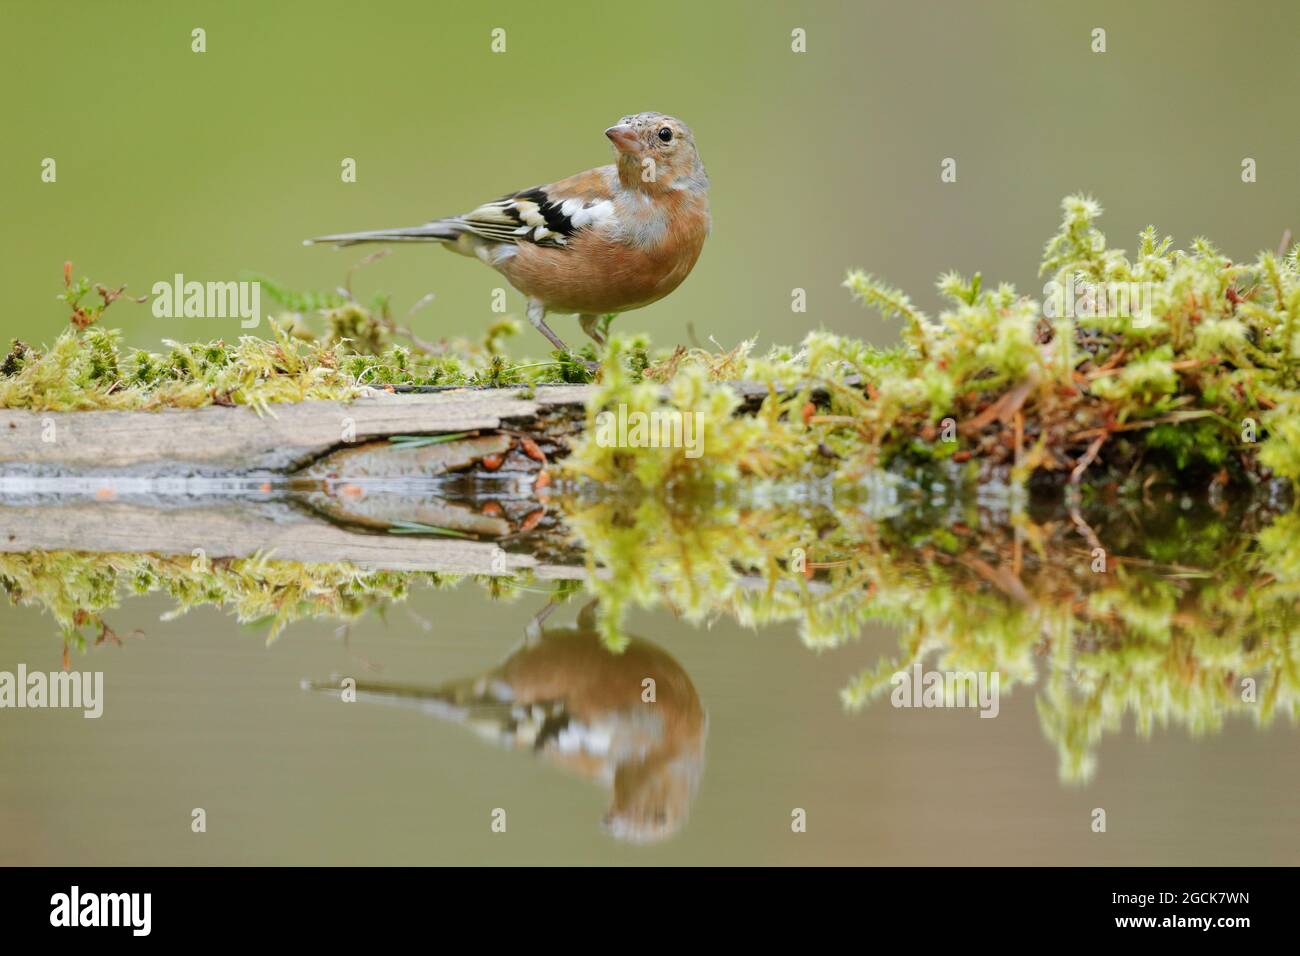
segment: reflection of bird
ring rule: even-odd
[[[692,270],[709,230],[708,180],[690,129],[679,120],[656,112],[627,116],[605,131],[616,151],[617,163],[589,170],[556,182],[512,193],[462,215],[409,227],[330,235],[307,241],[345,245],[364,242],[437,241],[460,253],[476,257],[496,269],[528,299],[528,318],[557,349],[569,350],[544,321],[547,312],[579,314],[582,329],[600,344],[604,339],[597,322],[601,314],[623,312],[651,304],[672,292]]]
[[[637,842],[654,841],[673,834],[683,825],[703,770],[707,717],[687,673],[666,652],[647,642],[634,638],[621,653],[608,650],[595,628],[594,603],[580,612],[577,627],[543,629],[541,624],[556,605],[549,605],[530,624],[523,644],[499,666],[483,675],[430,688],[357,681],[357,698],[415,705],[429,712],[473,727],[485,736],[513,748],[529,748],[554,763],[611,788],[614,794],[604,824],[615,837]],[[316,689],[338,691],[338,683],[309,685]]]

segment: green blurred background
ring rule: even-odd
[[[5,103],[0,258],[7,296],[3,333],[48,342],[66,321],[57,294],[63,260],[100,282],[127,283],[138,295],[177,272],[199,281],[265,274],[296,288],[334,288],[361,252],[301,247],[302,238],[326,232],[416,223],[610,160],[602,130],[624,113],[657,108],[692,123],[713,183],[714,232],[692,277],[671,297],[620,322],[666,345],[686,340],[687,324],[725,344],[758,332],[763,343],[794,341],[818,325],[887,343],[898,333],[855,307],[839,284],[849,266],[879,273],[933,308],[933,277],[952,267],[1037,292],[1036,263],[1067,191],[1092,191],[1108,209],[1103,225],[1121,247],[1150,221],[1182,241],[1204,233],[1236,258],[1276,246],[1285,227],[1300,225],[1295,94],[1300,4],[1100,3],[1056,8],[1040,3],[523,3],[4,3],[0,36]],[[405,247],[356,276],[357,293],[391,292],[399,314],[430,290],[438,297],[416,322],[422,335],[476,333],[489,319],[495,272],[437,249]],[[235,320],[154,319],[146,306],[123,303],[108,315],[135,346],[240,334]],[[1246,155],[1258,162],[1258,183],[1242,184],[1239,165]],[[956,157],[958,182],[940,183],[939,163]],[[807,289],[808,314],[790,312],[794,287]],[[57,159],[58,182],[40,182],[42,158]],[[358,182],[339,181],[344,156],[358,161]],[[1107,29],[1107,53],[1090,52],[1092,28]],[[494,27],[507,30],[507,52],[489,51]],[[207,53],[190,50],[194,27],[207,30]],[[796,26],[807,31],[807,53],[789,49]],[[539,353],[543,343],[530,333],[513,348]],[[580,336],[569,319],[561,319],[561,335]]]

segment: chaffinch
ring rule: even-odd
[[[597,632],[593,602],[580,613],[576,627],[543,629],[542,623],[556,605],[549,605],[531,621],[521,646],[497,667],[484,674],[431,688],[357,680],[356,698],[416,706],[433,715],[459,722],[512,749],[525,749],[612,790],[612,801],[603,824],[619,840],[653,842],[675,833],[685,821],[703,770],[707,717],[689,676],[673,658],[652,643],[633,638],[621,652],[611,652]],[[339,683],[307,683],[310,689],[339,692]],[[654,680],[653,700],[647,700],[647,678]]]
[[[616,153],[617,163],[592,169],[552,183],[512,193],[461,215],[416,226],[323,236],[306,243],[334,243],[340,246],[366,242],[436,241],[457,252],[476,257],[497,270],[528,299],[527,314],[533,325],[558,349],[570,351],[545,322],[546,313],[579,314],[582,329],[600,345],[604,340],[597,323],[602,314],[625,312],[651,304],[672,292],[691,273],[710,228],[708,181],[689,126],[661,113],[648,112],[627,116],[605,131]]]

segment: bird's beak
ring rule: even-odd
[[[605,134],[620,153],[631,154],[639,151],[639,140],[633,127],[628,124],[619,124],[606,129]]]

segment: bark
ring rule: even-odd
[[[550,554],[556,549],[536,538],[530,542],[508,543],[377,533],[339,526],[286,502],[238,502],[171,508],[126,502],[77,502],[0,506],[0,552],[73,551],[88,553],[145,553],[190,556],[200,549],[207,559],[250,557],[261,553],[274,559],[307,563],[350,562],[365,570],[432,571],[453,574],[513,575],[525,570],[544,580],[581,579],[585,570],[579,554],[567,562],[536,556],[530,548]]]
[[[429,394],[390,394],[378,392],[349,403],[318,401],[273,405],[263,416],[247,406],[125,411],[36,412],[10,409],[0,410],[0,472],[11,474],[89,469],[123,471],[133,474],[243,474],[260,471],[291,472],[342,446],[396,435],[488,431],[504,427],[524,433],[540,430],[556,420],[580,421],[591,386],[538,386],[531,398],[520,398],[521,390],[460,390]]]

